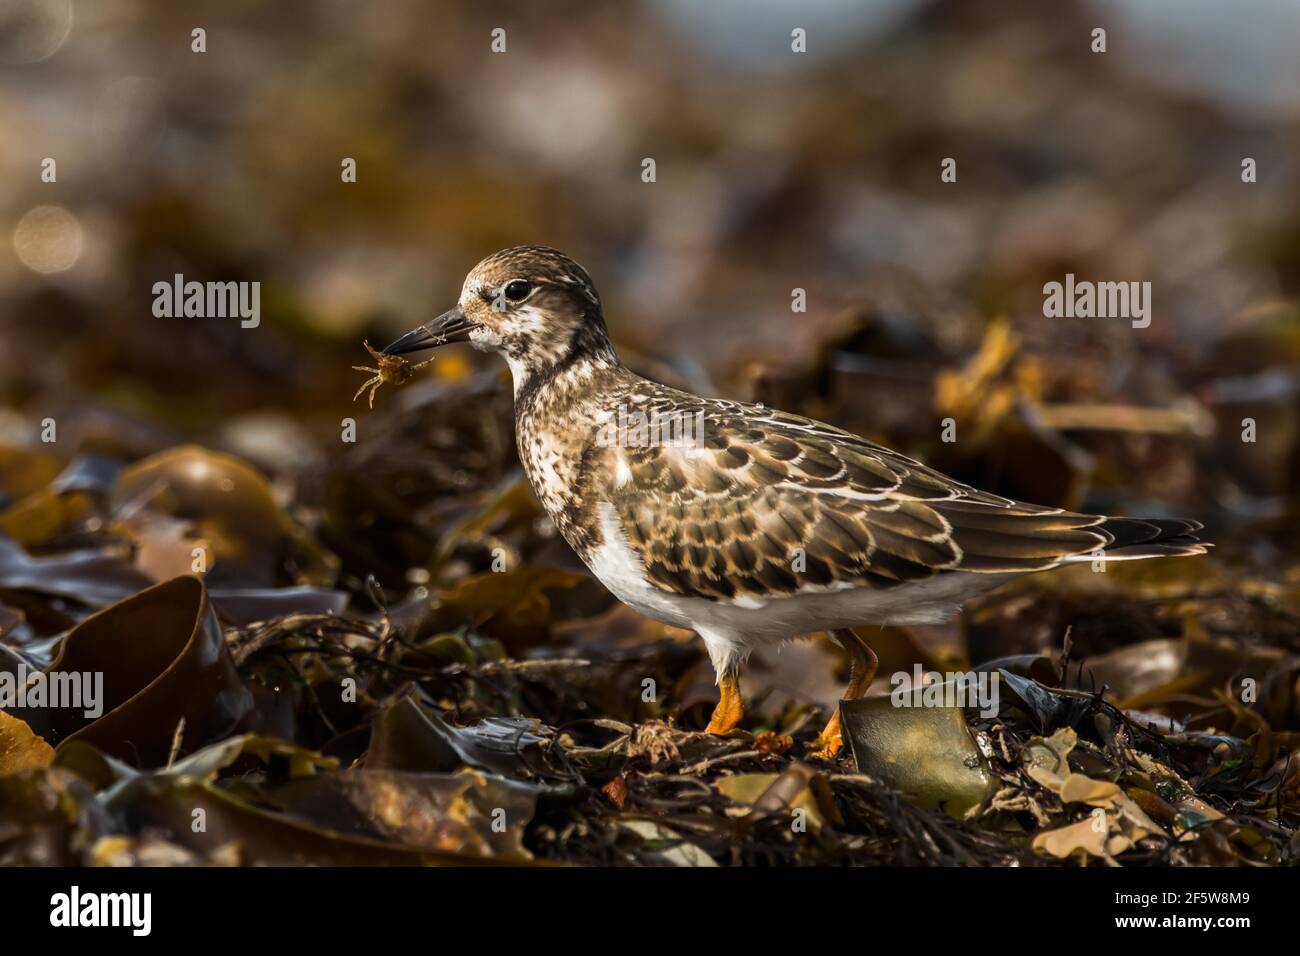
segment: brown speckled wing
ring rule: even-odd
[[[761,598],[848,587],[888,588],[955,570],[982,573],[1026,572],[1054,567],[1066,558],[1116,544],[1132,546],[1167,539],[1184,548],[1195,522],[1156,522],[1078,514],[1015,502],[960,483],[895,452],[823,423],[750,405],[703,399],[659,386],[637,408],[666,420],[702,421],[704,434],[698,444],[659,444],[609,449],[616,476],[608,493],[630,545],[640,555],[652,584],[672,593],[716,599]]]

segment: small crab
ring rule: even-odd
[[[352,366],[354,370],[373,373],[372,377],[363,383],[354,395],[354,402],[369,388],[369,407],[373,408],[374,395],[380,386],[386,383],[402,384],[417,370],[431,363],[433,358],[428,359],[412,366],[408,360],[399,355],[387,355],[372,348],[367,341],[363,341],[364,346],[372,358],[376,360],[379,367]]]

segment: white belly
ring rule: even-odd
[[[705,641],[718,673],[742,662],[756,645],[779,643],[804,634],[869,624],[909,624],[940,623],[951,618],[966,599],[995,587],[1016,575],[951,573],[885,590],[862,588],[831,591],[813,590],[782,597],[727,603],[665,592],[648,583],[639,557],[627,543],[613,506],[603,502],[599,507],[604,542],[588,563],[594,575],[619,599],[641,613],[665,623],[697,631]]]

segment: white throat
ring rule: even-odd
[[[514,397],[518,397],[522,389],[531,377],[532,372],[527,362],[520,358],[506,353],[502,353],[509,367],[512,376]]]

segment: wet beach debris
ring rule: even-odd
[[[744,691],[754,704],[739,728],[723,738],[701,732],[717,693],[705,650],[692,634],[637,616],[599,587],[548,525],[519,477],[510,434],[509,392],[498,375],[474,375],[421,385],[419,400],[381,413],[353,446],[327,454],[331,435],[298,437],[317,454],[256,463],[219,442],[99,444],[76,451],[1,448],[0,603],[0,862],[99,865],[475,863],[679,866],[908,864],[1026,866],[1293,865],[1300,855],[1300,569],[1291,506],[1251,524],[1220,516],[1214,555],[1164,566],[1075,567],[1011,584],[976,601],[951,625],[879,629],[880,680],[862,702],[836,701],[843,652],[821,636],[755,657]],[[1236,435],[1156,428],[1141,414],[1100,435],[1076,409],[1108,403],[1101,358],[1058,361],[998,324],[945,354],[923,349],[908,368],[941,410],[978,425],[944,466],[994,487],[1009,454],[1044,464],[1017,474],[1024,497],[1062,504],[1101,493],[1116,512],[1140,510],[1127,488],[1183,512],[1191,502],[1236,502],[1177,476],[1222,483],[1211,451]],[[850,421],[857,381],[851,336],[786,404]],[[103,675],[96,701],[57,710],[17,697],[63,673]],[[812,757],[817,728],[840,705],[847,748],[830,762]],[[949,701],[944,690],[954,674],[997,680],[997,701]],[[365,389],[408,382],[415,366],[368,349],[378,363]],[[946,451],[902,418],[891,443],[941,460]],[[936,706],[894,707],[890,692],[899,675],[934,695]],[[209,822],[205,834],[190,829],[196,808]]]

